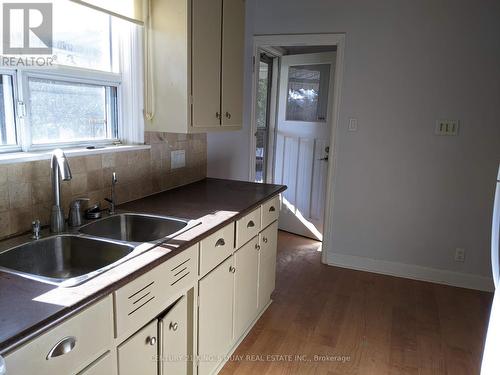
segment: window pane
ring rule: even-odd
[[[0,145],[16,145],[17,141],[16,133],[14,109],[13,82],[11,75],[0,75]]]
[[[330,64],[319,64],[317,65],[311,65],[293,66],[289,67],[288,78],[288,94],[286,108],[286,121],[325,122],[327,117],[328,96],[330,69]]]
[[[34,78],[30,78],[28,83],[30,96],[30,116],[32,131],[32,144],[39,144],[65,142],[79,142],[89,140],[117,139],[117,118],[116,111],[117,105],[116,88],[98,85],[84,84]]]
[[[256,124],[257,128],[256,137],[256,182],[263,182],[266,177],[267,136],[268,118],[269,87],[270,85],[271,64],[260,60],[259,71],[259,75],[257,91],[256,112]]]
[[[53,13],[53,35],[54,39],[53,44],[53,52],[57,57],[57,64],[108,71],[113,71],[112,62],[112,52],[111,17],[101,12],[67,1],[54,2]]]

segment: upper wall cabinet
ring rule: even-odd
[[[243,72],[245,4],[243,0],[152,0],[151,5],[152,22],[151,49],[152,74],[151,78],[154,107],[154,117],[146,123],[147,130],[185,133],[240,129],[242,125],[243,99]]]

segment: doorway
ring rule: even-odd
[[[338,110],[341,80],[344,34],[322,34],[318,35],[272,35],[255,37],[254,55],[256,59],[254,81],[254,109],[252,124],[251,146],[255,151],[250,180],[288,185],[288,189],[283,194],[280,215],[280,229],[324,242],[323,249],[327,248],[333,200],[333,177],[335,157],[334,138],[338,120]]]

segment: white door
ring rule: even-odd
[[[278,113],[274,178],[275,183],[288,185],[288,189],[283,194],[283,201],[279,224],[280,229],[315,239],[322,240],[328,164],[329,143],[332,119],[332,108],[333,82],[336,52],[319,53],[285,56],[281,58]]]

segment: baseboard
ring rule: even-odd
[[[335,253],[328,254],[328,265],[358,270],[400,277],[417,280],[430,282],[465,288],[491,292],[495,290],[492,279],[484,276],[426,267],[396,262],[385,261],[362,257]]]

